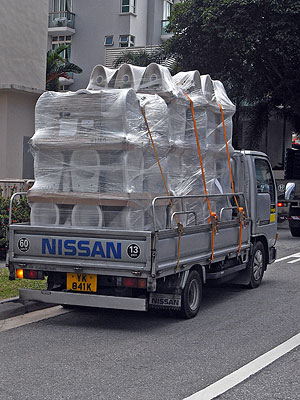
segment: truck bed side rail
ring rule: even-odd
[[[189,214],[194,216],[194,225],[198,225],[200,222],[205,223],[203,219],[202,220],[194,209],[188,209],[190,201],[199,202],[199,206],[205,206],[206,199],[209,198],[212,203],[215,201],[221,201],[224,205],[219,208],[219,213],[218,218],[219,222],[223,222],[225,220],[232,220],[236,219],[238,212],[237,206],[234,205],[234,196],[238,198],[241,207],[243,207],[246,219],[248,215],[248,209],[244,194],[239,192],[235,194],[231,193],[204,195],[191,195],[169,196],[158,196],[153,199],[152,204],[153,221],[154,225],[154,232],[158,231],[157,216],[157,211],[158,203],[167,200],[173,204],[176,203],[177,208],[182,208],[180,209],[169,213],[168,218],[168,227],[174,227],[174,220],[177,215],[188,217]],[[193,205],[195,208],[195,203]]]

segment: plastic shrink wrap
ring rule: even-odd
[[[118,71],[117,69],[113,69],[100,65],[96,65],[93,70],[91,74],[89,82],[87,88],[89,90],[99,90],[102,88],[107,88],[109,82],[114,80],[116,75]]]
[[[231,103],[221,82],[212,80],[208,75],[200,76],[198,71],[182,72],[172,77],[168,69],[156,64],[150,64],[146,69],[125,64],[115,71],[98,65],[94,69],[87,89],[71,92],[45,92],[36,104],[36,131],[30,142],[34,158],[35,183],[27,195],[31,206],[31,223],[37,225],[62,225],[78,227],[131,230],[154,230],[152,207],[153,197],[169,194],[174,196],[195,195],[204,195],[204,186],[198,151],[191,106],[192,102],[201,151],[204,175],[208,194],[232,193],[220,104],[223,110],[229,154],[233,155],[232,140],[232,118],[236,107]],[[188,225],[208,221],[209,215],[206,200],[202,198],[174,199],[172,211],[168,200],[158,200],[155,209],[156,229],[165,229],[172,225],[171,215],[173,211],[186,214],[178,214],[182,223]],[[211,200],[212,210],[219,215],[222,208],[230,206],[228,198],[220,196]],[[227,215],[223,212],[222,219],[231,218],[232,211]]]

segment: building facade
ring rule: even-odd
[[[45,88],[46,64],[47,32],[48,0],[9,0],[0,0],[0,90],[0,179],[20,179],[33,177],[33,159],[29,150],[28,141],[34,132],[34,110],[36,101]]]
[[[57,0],[49,0],[48,47],[55,49],[61,44],[68,44],[69,48],[63,56],[84,69],[82,74],[75,74],[68,80],[63,78],[60,83],[65,89],[76,90],[87,86],[92,69],[95,65],[100,64],[111,67],[113,60],[126,49],[152,48],[158,46],[169,37],[165,30],[173,5],[181,0]]]

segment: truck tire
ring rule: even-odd
[[[181,311],[180,313],[182,317],[188,319],[193,318],[197,315],[202,299],[202,282],[201,278],[199,274],[196,270],[192,270],[189,274],[187,281],[182,293],[181,298]]]
[[[254,244],[253,253],[250,260],[251,275],[250,276],[251,278],[248,287],[252,289],[258,287],[261,283],[266,266],[266,261],[265,248],[262,242],[258,241]]]
[[[290,226],[290,231],[293,237],[300,237],[300,227],[294,227]]]

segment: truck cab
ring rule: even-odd
[[[259,240],[263,242],[267,251],[267,255],[270,261],[275,259],[274,247],[276,242],[277,226],[277,190],[270,163],[268,157],[263,152],[245,151],[246,158],[248,155],[249,175],[251,184],[249,194],[249,210],[251,218],[251,232],[252,240]]]

